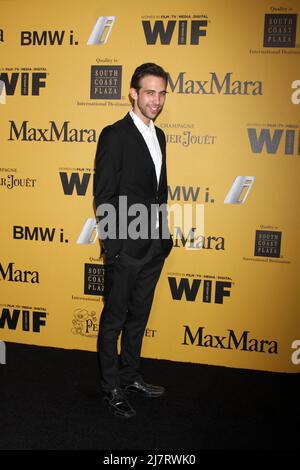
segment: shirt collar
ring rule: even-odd
[[[149,125],[146,125],[138,115],[132,110],[129,113],[134,122],[134,123],[140,132],[143,133],[146,131],[151,131],[149,132],[155,133],[155,129],[154,124],[152,120],[150,120]]]

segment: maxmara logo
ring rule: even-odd
[[[37,271],[18,269],[15,268],[15,263],[13,262],[8,263],[7,266],[3,265],[0,261],[0,281],[17,282],[35,284],[39,284],[40,282],[39,272]]]
[[[72,127],[70,121],[65,121],[59,125],[54,121],[49,121],[49,126],[45,128],[39,127],[32,127],[29,123],[29,121],[23,121],[20,125],[14,121],[9,121],[10,125],[9,136],[8,141],[14,141],[21,140],[19,141],[48,142],[79,142],[92,143],[96,142],[96,129],[80,129]]]
[[[190,78],[186,76],[186,72],[181,72],[176,76],[171,76],[169,73],[168,82],[171,92],[182,94],[198,94],[213,95],[217,94],[224,95],[254,95],[252,96],[263,95],[262,82],[257,80],[254,81],[234,79],[233,72],[228,72],[224,75],[218,76],[216,72],[210,72],[209,76],[206,80]]]
[[[181,344],[186,346],[193,345],[202,348],[210,348],[228,350],[239,350],[249,352],[253,352],[273,354],[278,354],[278,342],[275,340],[255,338],[251,333],[252,332],[246,330],[241,333],[237,333],[232,329],[228,329],[224,335],[218,335],[207,332],[205,327],[201,326],[197,330],[191,328],[187,325],[183,325],[184,329],[184,336],[183,341]]]
[[[182,247],[188,249],[197,249],[214,250],[218,251],[220,250],[225,251],[225,241],[224,237],[218,236],[197,236],[196,227],[192,227],[188,233],[189,234],[184,234],[181,227],[175,226],[174,229],[174,238],[173,236],[174,243],[174,247]]]

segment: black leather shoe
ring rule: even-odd
[[[139,394],[142,396],[149,398],[156,398],[162,396],[165,392],[165,388],[161,386],[157,386],[148,384],[142,381],[136,381],[132,383],[124,386],[123,385],[122,389],[125,392],[134,392]]]
[[[127,419],[132,417],[136,415],[135,410],[131,406],[125,396],[122,390],[117,388],[105,393],[104,400],[108,405],[111,413],[118,417]]]

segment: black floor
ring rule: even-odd
[[[142,359],[142,374],[149,383],[166,385],[168,392],[164,397],[152,400],[134,396],[131,401],[137,412],[137,416],[125,422],[110,415],[102,400],[99,384],[99,374],[96,353],[6,343],[7,353],[7,364],[0,366],[0,450],[162,450],[221,450],[228,449],[295,450],[300,448],[300,403],[299,374],[289,374],[262,372],[146,359]]]

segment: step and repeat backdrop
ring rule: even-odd
[[[298,293],[299,241],[300,91],[300,5],[298,1],[256,0],[250,2],[207,0],[154,0],[150,3],[118,0],[38,1],[0,0],[0,195],[1,199],[0,254],[0,340],[28,344],[95,351],[99,319],[103,305],[104,266],[96,231],[92,192],[95,154],[98,136],[103,127],[121,118],[131,109],[128,95],[130,78],[135,68],[143,62],[157,62],[169,72],[168,94],[165,107],[156,124],[165,131],[167,147],[170,218],[175,246],[165,265],[156,293],[151,316],[145,334],[142,353],[144,357],[260,370],[300,372],[300,330]],[[172,216],[174,207],[179,210],[200,208],[201,218],[188,222]]]

